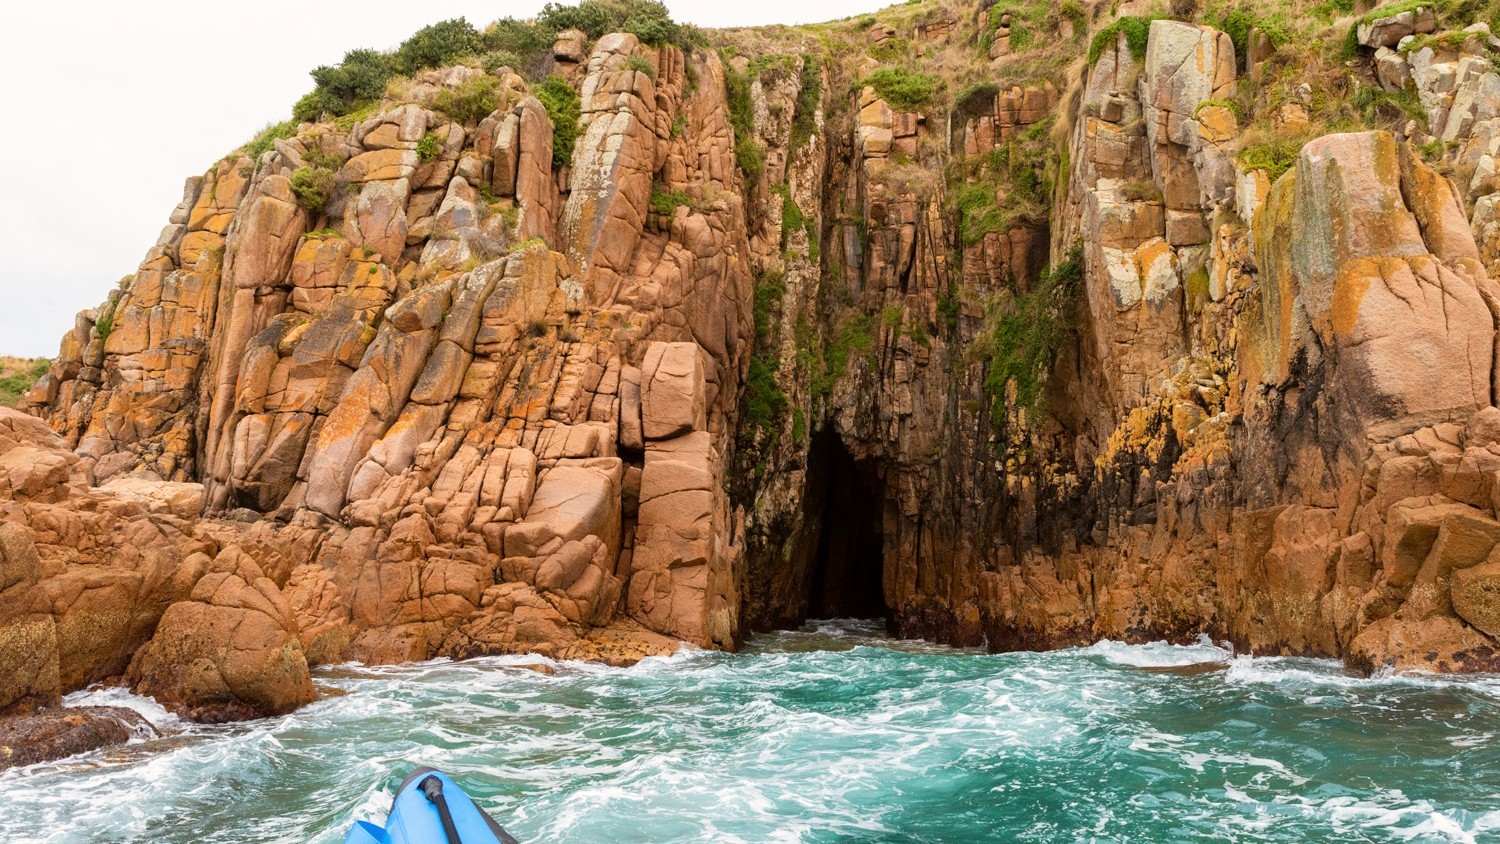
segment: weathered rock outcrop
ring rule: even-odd
[[[120,745],[135,737],[152,737],[156,735],[154,728],[134,710],[117,707],[80,706],[49,709],[40,713],[0,717],[0,769],[48,762],[87,752]]]
[[[1447,23],[1427,12],[1369,13],[1355,23],[1352,62],[1330,71],[1255,24],[1240,42],[1204,21],[1120,18],[1101,6],[1052,14],[928,3],[808,32],[715,33],[723,52],[641,34],[546,33],[541,84],[475,61],[418,73],[358,119],[303,124],[194,178],[141,268],[71,330],[27,405],[42,421],[0,414],[0,710],[55,701],[59,691],[118,676],[188,713],[211,718],[285,711],[311,698],[308,665],[526,651],[621,663],[679,645],[734,648],[749,632],[827,613],[886,614],[896,632],[1003,649],[1208,633],[1254,651],[1346,656],[1354,666],[1475,670],[1500,666],[1497,360],[1500,78],[1481,61],[1487,29],[1415,42]],[[1369,127],[1315,138],[1327,103],[1289,84],[1299,61],[1367,93]],[[481,86],[496,98],[488,115],[443,111],[445,95]],[[945,92],[932,77],[972,52],[974,84]],[[579,120],[566,126],[557,99],[575,91]]]
[[[19,713],[58,703],[62,693],[126,675],[137,691],[159,692],[162,688],[133,667],[132,659],[149,668],[151,654],[174,653],[169,672],[179,684],[162,702],[191,711],[226,701],[277,712],[311,699],[310,677],[295,634],[295,620],[284,612],[280,620],[293,625],[291,637],[271,638],[228,614],[245,605],[243,594],[209,589],[224,560],[242,560],[247,567],[281,567],[283,583],[294,550],[263,526],[201,521],[202,485],[119,477],[101,487],[90,487],[79,458],[36,418],[0,407],[0,462],[5,462],[8,487],[0,529],[0,602],[0,676],[5,677],[0,709]],[[228,696],[189,675],[206,667],[233,664],[236,681],[256,695]],[[276,582],[257,580],[260,601],[286,606]],[[180,644],[184,635],[198,643],[188,654]]]

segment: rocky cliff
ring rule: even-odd
[[[1341,656],[1358,669],[1500,669],[1500,409],[1495,408],[1500,257],[1500,80],[1484,9],[1462,4],[1238,6],[920,1],[829,25],[704,33],[674,24],[650,2],[595,1],[477,30],[458,20],[425,29],[392,54],[353,50],[282,123],[193,178],[140,268],[76,323],[25,405],[38,419],[0,409],[1,709],[35,705],[91,682],[118,678],[202,719],[284,711],[313,697],[307,666],[523,651],[620,663],[688,644],[733,649],[748,633],[825,615],[886,616],[899,634],[1001,649],[1209,634],[1255,652]]]

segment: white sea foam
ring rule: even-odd
[[[1086,648],[1079,649],[1080,653],[1099,656],[1116,665],[1144,668],[1160,668],[1183,667],[1205,664],[1227,663],[1235,657],[1233,651],[1224,646],[1216,645],[1204,637],[1192,645],[1182,645],[1160,642],[1141,644],[1129,644],[1111,640],[1102,640]]]
[[[98,686],[65,695],[62,702],[64,706],[77,707],[98,706],[119,707],[133,710],[158,730],[176,730],[186,726],[183,721],[164,707],[153,698],[134,694],[124,687],[114,686]]]
[[[351,820],[383,818],[395,784],[412,765],[429,764],[448,770],[525,842],[744,842],[1021,840],[1046,835],[1050,840],[1481,841],[1500,830],[1500,799],[1485,785],[1500,780],[1500,752],[1490,740],[1500,713],[1489,686],[1426,678],[1345,678],[1337,663],[1238,656],[1215,643],[1130,645],[1114,642],[1044,654],[985,655],[884,641],[876,624],[840,621],[758,639],[744,655],[685,651],[625,670],[520,656],[375,667],[347,665],[317,671],[317,681],[345,691],[285,717],[244,725],[182,726],[181,732],[90,763],[0,775],[0,841],[152,840],[154,844],[214,844],[252,840],[336,844]],[[126,701],[161,720],[166,711],[114,689],[70,696],[69,703]],[[1181,681],[1145,669],[1227,665]],[[516,667],[541,662],[554,668],[552,676]]]

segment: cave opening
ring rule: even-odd
[[[810,496],[820,512],[815,537],[810,537],[811,559],[807,569],[804,618],[849,618],[890,620],[883,585],[885,558],[883,522],[885,496],[884,483],[873,461],[855,459],[838,435],[825,431],[815,435],[809,454]]]

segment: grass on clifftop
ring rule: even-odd
[[[33,383],[47,373],[51,361],[46,358],[34,358],[0,357],[0,406],[13,407],[18,406],[20,398]]]
[[[293,122],[314,122],[324,118],[344,116],[368,103],[380,100],[392,78],[461,63],[478,64],[490,70],[506,65],[531,80],[543,79],[553,68],[552,47],[560,31],[577,28],[592,40],[613,32],[633,33],[643,44],[658,48],[671,44],[686,51],[706,44],[706,36],[694,26],[674,23],[666,6],[657,0],[584,0],[576,5],[548,3],[533,21],[501,18],[481,31],[461,16],[422,27],[391,52],[360,48],[346,53],[340,64],[319,66],[310,72],[316,87],[293,106]]]

